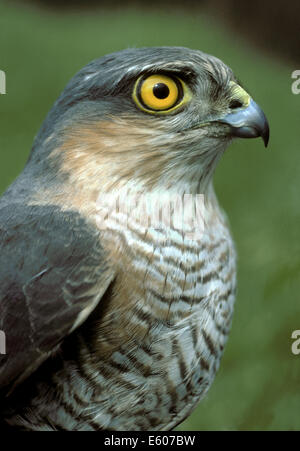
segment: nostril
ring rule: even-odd
[[[243,106],[243,103],[239,100],[234,99],[234,100],[231,101],[229,105],[230,108],[233,109],[239,108]]]

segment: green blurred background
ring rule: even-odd
[[[232,68],[267,114],[271,129],[270,147],[265,151],[262,141],[254,140],[240,140],[234,143],[225,155],[216,172],[215,183],[219,200],[229,216],[239,255],[238,276],[238,293],[233,326],[219,372],[207,397],[187,420],[179,426],[179,430],[300,430],[300,357],[291,353],[292,331],[300,328],[300,208],[299,204],[300,184],[300,97],[291,93],[291,72],[300,68],[299,48],[299,2],[267,1],[238,2],[233,0],[193,2],[157,2],[153,0],[150,8],[147,2],[84,2],[64,2],[63,6],[54,1],[0,2],[0,69],[5,71],[7,76],[7,94],[0,98],[0,192],[4,191],[22,169],[28,156],[33,139],[50,107],[74,73],[91,60],[111,52],[131,46],[177,45],[197,48],[220,57]]]

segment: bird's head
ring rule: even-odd
[[[191,184],[198,193],[205,192],[217,162],[233,137],[251,138],[261,136],[267,146],[269,135],[268,121],[261,109],[241,86],[230,69],[220,60],[199,51],[176,47],[150,48],[130,49],[111,54],[90,63],[74,76],[54,105],[36,138],[30,162],[47,161],[58,176],[84,189],[109,189],[130,183],[137,186],[146,188],[175,186],[183,191],[191,192]]]

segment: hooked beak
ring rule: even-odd
[[[256,103],[251,97],[249,104],[246,108],[240,108],[236,111],[228,114],[224,117],[218,120],[218,122],[225,123],[231,127],[232,135],[237,137],[248,138],[255,138],[261,136],[263,140],[266,148],[269,140],[269,125],[266,117],[264,113],[260,107]]]
[[[233,103],[237,105],[237,107],[233,107],[233,111],[225,116],[219,118],[217,122],[226,124],[231,127],[231,135],[233,136],[245,138],[255,138],[261,136],[266,148],[269,140],[269,125],[266,116],[262,110],[250,96],[240,85],[233,81],[230,82],[231,92],[231,99]]]
[[[233,112],[228,114],[222,118],[218,120],[219,123],[230,125],[232,135],[241,138],[256,138],[259,136],[261,136],[263,140],[266,148],[269,141],[269,137],[270,133],[269,124],[264,112],[250,96],[248,98],[247,106],[242,107]]]

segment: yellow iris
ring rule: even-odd
[[[180,79],[171,77],[161,74],[154,74],[156,75],[151,75],[146,78],[143,76],[138,79],[135,85],[133,96],[135,103],[143,110],[152,113],[168,113],[179,106],[190,98],[189,92],[186,86]]]

